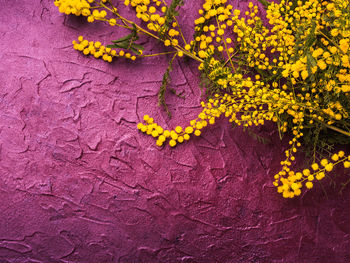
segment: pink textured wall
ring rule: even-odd
[[[50,0],[0,1],[0,81],[0,263],[79,262],[83,263],[126,262],[329,262],[343,263],[350,262],[350,186],[339,196],[340,183],[346,180],[349,176],[335,177],[336,187],[332,188],[329,179],[294,200],[284,200],[272,185],[272,177],[279,167],[286,141],[280,141],[274,127],[260,127],[259,133],[272,141],[264,146],[238,128],[233,131],[225,119],[205,130],[203,135],[173,149],[156,147],[153,138],[137,132],[136,125],[144,114],[150,114],[163,126],[184,125],[199,112],[200,92],[196,63],[180,60],[175,62],[171,85],[187,98],[181,99],[168,92],[165,97],[174,116],[170,120],[161,108],[157,107],[157,92],[169,57],[142,59],[135,62],[120,60],[110,64],[83,56],[72,49],[71,41],[81,34],[92,40],[101,40],[105,43],[118,36],[110,27],[99,24],[89,24],[78,18],[61,15]],[[192,22],[201,1],[187,1],[181,11],[187,34],[191,35]],[[146,38],[144,42],[148,50],[162,51],[161,45]],[[248,3],[240,1],[241,8]],[[238,6],[238,1],[232,1],[234,6]]]

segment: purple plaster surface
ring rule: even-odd
[[[120,59],[109,65],[100,60],[85,57],[72,49],[71,41],[81,34],[91,40],[100,40],[106,44],[119,34],[103,24],[87,24],[83,19],[59,14],[51,0],[14,1],[0,1],[0,175],[0,262],[52,263],[149,262],[325,262],[350,263],[350,186],[338,195],[339,184],[349,177],[336,177],[337,188],[331,187],[328,180],[293,200],[284,200],[272,184],[273,174],[278,171],[286,141],[280,141],[274,127],[263,127],[258,130],[261,136],[271,139],[268,144],[261,144],[238,128],[233,130],[226,120],[220,120],[217,125],[207,128],[203,135],[173,149],[168,147],[158,148],[153,139],[137,131],[136,126],[144,114],[152,115],[162,126],[172,128],[177,124],[185,125],[198,114],[201,93],[196,63],[180,60],[174,64],[171,86],[184,95],[185,99],[178,98],[169,92],[165,96],[174,118],[169,119],[164,111],[157,106],[157,94],[169,57],[148,58],[133,62]],[[192,22],[202,1],[186,1],[186,5],[180,11],[187,36],[191,35]],[[144,38],[145,47],[153,52],[164,50],[160,44]],[[248,3],[241,1],[241,9]],[[239,1],[232,1],[234,6],[238,6]]]

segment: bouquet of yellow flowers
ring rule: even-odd
[[[285,158],[281,162],[281,170],[275,175],[273,183],[284,198],[292,198],[301,194],[301,187],[312,188],[314,180],[321,180],[340,163],[346,168],[350,168],[350,157],[342,151],[325,156],[322,150],[326,145],[350,143],[350,124],[349,120],[350,104],[350,0],[321,1],[317,0],[302,1],[282,0],[279,4],[260,0],[266,9],[266,24],[258,14],[258,6],[249,3],[249,11],[234,10],[227,0],[205,0],[195,22],[193,39],[186,40],[177,19],[179,7],[183,4],[181,0],[174,0],[167,4],[164,0],[124,0],[125,8],[134,9],[139,23],[130,20],[122,15],[110,0],[56,0],[55,4],[61,13],[86,16],[89,22],[103,21],[114,27],[122,27],[130,30],[129,34],[105,46],[98,42],[89,41],[80,36],[77,41],[73,41],[74,48],[86,55],[91,55],[109,62],[120,57],[134,60],[140,57],[168,54],[174,54],[163,77],[163,81],[159,91],[159,102],[170,115],[164,97],[174,59],[185,56],[198,61],[203,83],[206,89],[207,100],[201,103],[203,110],[187,127],[178,126],[171,130],[163,129],[152,117],[145,115],[142,122],[137,125],[138,130],[154,137],[158,146],[162,146],[166,142],[173,147],[188,140],[193,136],[200,136],[203,129],[223,115],[233,124],[245,127],[264,125],[266,121],[275,122],[281,137],[287,132],[290,136],[289,147],[285,152]],[[174,50],[169,52],[147,55],[143,54],[144,47],[136,42],[142,34],[156,39]],[[302,145],[309,148],[312,155],[311,167],[298,172],[291,169],[296,161],[295,154]]]

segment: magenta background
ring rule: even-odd
[[[345,189],[343,195],[338,194],[341,185],[348,177],[335,177],[336,188],[331,187],[328,180],[294,200],[284,200],[272,185],[273,175],[278,169],[287,141],[280,142],[274,127],[261,127],[260,134],[271,139],[271,143],[263,146],[239,128],[232,130],[226,120],[206,129],[203,135],[173,149],[156,147],[154,139],[137,132],[136,125],[144,114],[150,114],[162,125],[171,128],[178,124],[186,125],[199,112],[200,92],[196,63],[177,60],[172,75],[172,87],[186,96],[184,100],[167,92],[166,98],[174,117],[170,120],[161,108],[157,107],[157,92],[169,57],[150,58],[132,62],[121,59],[111,64],[83,56],[72,49],[71,41],[81,34],[92,40],[101,40],[105,43],[117,36],[110,27],[99,24],[89,24],[78,18],[61,15],[50,0],[19,1],[1,1],[0,16],[1,51],[0,76],[0,262],[217,262],[350,262],[350,187]],[[181,11],[188,36],[201,1],[187,1]],[[162,51],[161,45],[145,39],[147,50]],[[241,1],[239,7],[244,8],[248,3]],[[238,6],[238,1],[232,1],[234,6]]]

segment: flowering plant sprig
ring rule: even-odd
[[[227,0],[206,0],[199,12],[199,16],[195,21],[195,32],[192,40],[186,41],[176,18],[178,8],[183,2],[179,0],[175,0],[168,6],[165,1],[151,0],[126,0],[124,4],[135,9],[137,18],[147,24],[146,28],[122,16],[109,0],[58,0],[54,2],[62,13],[87,16],[89,23],[98,20],[129,29],[131,33],[106,47],[97,42],[89,42],[81,37],[73,43],[75,49],[110,62],[115,57],[123,56],[134,60],[143,55],[143,47],[136,43],[139,35],[144,34],[163,42],[165,46],[173,47],[174,51],[161,53],[156,55],[173,53],[174,55],[164,76],[160,96],[161,104],[165,105],[163,94],[173,60],[177,57],[187,56],[199,62],[198,68],[203,74],[208,100],[202,103],[203,111],[185,127],[178,126],[173,130],[168,130],[161,127],[148,115],[144,115],[144,122],[137,125],[139,130],[157,139],[156,144],[161,147],[167,141],[171,147],[190,139],[192,135],[200,136],[203,128],[210,124],[214,124],[219,117],[226,116],[232,123],[245,127],[264,125],[267,120],[277,123],[280,136],[288,132],[292,136],[279,172],[275,174],[273,183],[284,198],[292,198],[301,194],[301,187],[312,188],[315,180],[321,180],[338,164],[342,163],[345,168],[350,168],[350,158],[342,150],[327,159],[318,148],[323,143],[350,143],[349,101],[350,87],[350,0],[318,1],[320,0],[296,1],[283,0],[278,4],[260,0],[266,7],[267,27],[258,15],[258,7],[249,2],[249,10],[242,14],[240,10],[234,10]],[[310,168],[296,173],[292,168],[296,161],[295,154],[302,145],[312,145],[313,160]],[[330,132],[338,133],[335,139],[329,136]],[[110,19],[107,12],[116,17]]]

